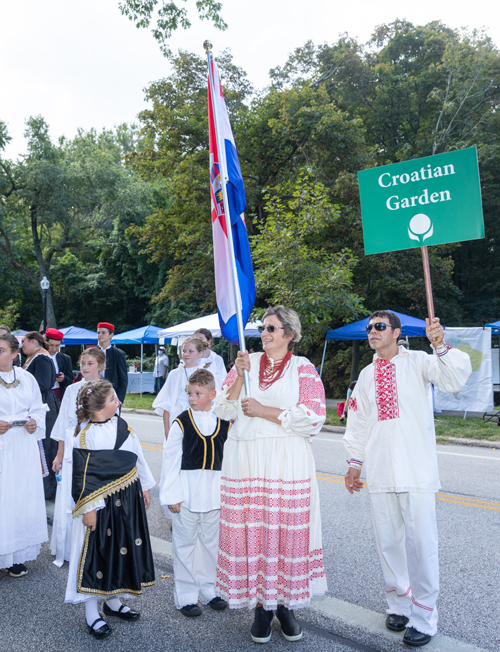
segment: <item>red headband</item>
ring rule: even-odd
[[[62,341],[64,336],[64,334],[60,331],[54,328],[49,328],[45,331],[45,335],[47,339],[55,340],[58,341]]]
[[[115,328],[113,324],[106,322],[100,322],[99,324],[98,322],[97,328],[105,328],[113,332]]]

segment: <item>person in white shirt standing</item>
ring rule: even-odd
[[[427,644],[436,633],[438,617],[436,606],[439,590],[438,542],[435,509],[435,495],[440,487],[438,471],[433,412],[428,397],[428,389],[431,382],[445,392],[460,392],[472,372],[469,355],[444,343],[444,330],[437,319],[427,320],[427,335],[437,355],[430,355],[422,351],[409,351],[396,344],[402,331],[398,316],[388,311],[378,311],[371,314],[367,328],[369,344],[375,350],[374,361],[360,373],[358,382],[349,401],[347,429],[344,437],[349,467],[345,479],[346,488],[351,493],[360,491],[363,485],[360,479],[361,469],[365,468],[377,546],[384,576],[387,604],[386,627],[393,631],[405,631],[403,642],[413,648]]]
[[[165,382],[168,373],[169,363],[169,359],[165,352],[165,347],[160,345],[159,349],[158,354],[155,359],[153,375],[154,375],[154,393],[158,394],[162,388]]]

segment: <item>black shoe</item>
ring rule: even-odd
[[[259,643],[267,643],[271,637],[271,625],[274,615],[273,611],[267,611],[261,606],[255,608],[255,615],[254,622],[251,628],[251,637],[254,642]]]
[[[112,633],[112,629],[109,626],[103,619],[99,617],[91,625],[87,625],[89,633],[98,640],[108,637]],[[100,627],[94,630],[94,625],[99,622],[101,622],[104,624]]]
[[[23,564],[15,564],[9,568],[4,570],[9,573],[10,576],[15,578],[20,577],[25,575],[29,572]]]
[[[191,605],[186,605],[180,609],[180,611],[184,616],[191,617],[196,617],[201,615],[202,611],[200,607],[196,604],[189,604]]]
[[[409,646],[416,647],[424,646],[429,643],[432,637],[429,635],[420,632],[412,627],[408,627],[403,638],[403,643]]]
[[[296,619],[293,610],[290,610],[282,605],[278,605],[276,614],[281,626],[282,633],[285,639],[289,641],[297,641],[301,639],[303,634],[300,625]]]
[[[208,602],[208,606],[217,611],[221,611],[227,608],[228,606],[228,602],[219,597],[215,597],[210,601]]]
[[[389,614],[386,619],[386,626],[390,631],[400,632],[404,630],[409,620],[409,618],[405,616],[401,615],[393,614]]]
[[[136,611],[130,609],[127,611],[122,611],[126,605],[121,605],[118,611],[113,610],[108,606],[106,602],[104,602],[103,611],[105,615],[110,616],[115,616],[123,620],[131,621],[132,620],[136,620],[140,617],[140,613]]]

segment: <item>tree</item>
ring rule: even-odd
[[[119,3],[120,12],[126,16],[140,28],[147,28],[154,22],[152,34],[159,44],[161,50],[165,56],[171,57],[172,53],[168,44],[173,32],[180,28],[187,29],[191,27],[191,22],[186,7],[177,2],[165,2],[165,0],[125,0]],[[220,15],[222,3],[212,0],[196,0],[196,8],[200,20],[207,20],[212,22],[217,29],[224,30],[228,27]]]

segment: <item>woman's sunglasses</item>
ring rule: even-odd
[[[270,333],[272,333],[276,330],[280,329],[284,330],[284,327],[280,327],[272,325],[265,326],[261,325],[262,326],[258,326],[258,331],[261,333],[265,332],[266,330]]]
[[[389,327],[391,327],[389,325],[383,322],[378,322],[380,323],[370,324],[366,326],[366,330],[367,334],[369,334],[373,328],[377,331],[379,332],[384,331]]]

